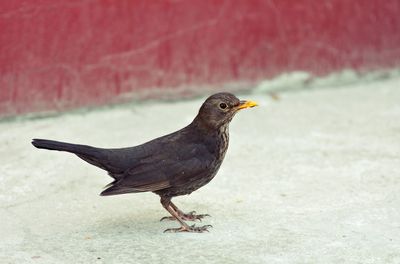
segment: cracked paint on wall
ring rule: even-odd
[[[400,2],[396,0],[380,1],[376,0],[360,1],[329,0],[316,2],[309,0],[294,1],[285,0],[223,1],[200,0],[180,1],[107,0],[93,1],[69,1],[53,0],[29,1],[15,0],[0,2],[0,115],[10,115],[33,111],[58,110],[80,106],[110,103],[120,96],[153,89],[173,89],[185,87],[208,87],[212,89],[222,89],[226,83],[251,83],[287,72],[304,71],[319,76],[347,68],[363,71],[392,67],[400,65]]]

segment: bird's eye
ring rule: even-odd
[[[227,104],[225,103],[220,103],[219,106],[221,109],[226,109],[227,108]]]

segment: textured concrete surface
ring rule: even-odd
[[[35,149],[30,144],[30,139],[35,137],[62,140],[108,147],[118,147],[134,145],[175,130],[187,124],[195,115],[203,99],[172,103],[159,103],[125,106],[82,114],[68,114],[51,118],[0,123],[0,204],[0,263],[284,263],[400,263],[400,78],[376,82],[280,94],[280,101],[259,93],[240,97],[259,101],[261,107],[239,113],[231,124],[231,142],[225,161],[217,177],[209,184],[191,195],[175,199],[177,205],[186,211],[194,210],[213,215],[202,222],[215,226],[208,234],[162,234],[164,229],[178,225],[173,222],[158,222],[166,213],[159,203],[158,197],[151,193],[106,197],[97,196],[102,187],[111,180],[103,171],[83,162],[73,155]]]

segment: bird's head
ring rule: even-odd
[[[195,120],[205,126],[211,128],[217,129],[224,125],[229,124],[233,117],[239,110],[252,107],[257,106],[257,102],[240,100],[237,97],[230,93],[218,93],[208,97],[204,103],[203,103]]]

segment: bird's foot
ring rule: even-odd
[[[198,227],[197,227],[194,225],[190,226],[186,226],[188,227],[182,226],[179,228],[170,228],[165,230],[164,233],[169,233],[186,232],[201,233],[206,232],[210,232],[207,230],[213,226],[209,225],[206,225]]]
[[[199,220],[201,223],[202,219],[202,218],[207,217],[212,217],[208,214],[196,214],[196,211],[192,211],[186,214],[184,214],[181,216],[183,220],[190,221],[194,221]]]
[[[195,221],[199,220],[201,223],[202,219],[203,218],[209,216],[210,218],[210,215],[208,214],[202,214],[196,215],[196,211],[192,211],[186,214],[183,213],[179,214],[179,216],[182,220],[187,221]],[[177,219],[174,217],[164,217],[160,219],[160,221],[169,220],[173,221]]]

